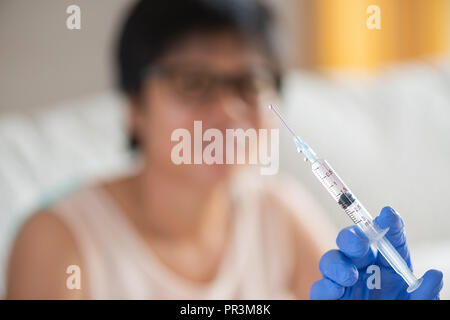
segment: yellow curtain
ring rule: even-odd
[[[449,52],[450,32],[450,0],[312,0],[312,11],[313,16],[311,30],[313,34],[314,44],[312,55],[314,67],[329,69],[374,69],[386,63],[435,55],[441,55]],[[366,25],[366,21],[372,15],[365,10],[373,4],[380,8],[381,29],[369,29]]]

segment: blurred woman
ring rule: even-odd
[[[268,9],[256,1],[206,0],[186,0],[182,1],[139,1],[129,13],[118,41],[117,60],[119,84],[129,103],[131,145],[138,155],[140,165],[135,174],[80,190],[52,207],[31,217],[19,234],[10,258],[8,281],[8,298],[109,299],[248,299],[307,298],[312,283],[321,277],[317,267],[320,256],[331,243],[318,239],[317,233],[327,234],[327,230],[318,230],[314,219],[321,219],[314,204],[300,187],[279,176],[262,177],[247,166],[224,164],[176,165],[171,159],[171,135],[177,128],[187,128],[193,137],[194,120],[202,120],[203,130],[214,127],[224,133],[227,128],[263,128],[265,123],[259,100],[262,95],[280,90],[280,67],[273,41],[273,21]],[[67,284],[68,266],[78,266],[81,273],[81,288],[72,289]]]

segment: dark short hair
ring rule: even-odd
[[[127,17],[119,38],[117,53],[118,81],[119,87],[126,94],[139,93],[143,80],[143,71],[164,54],[169,47],[189,33],[195,31],[213,32],[217,30],[228,29],[252,40],[256,40],[270,57],[276,60],[276,51],[272,40],[273,22],[273,17],[270,10],[260,2],[255,0],[139,0],[131,9]]]
[[[270,9],[257,0],[139,0],[132,7],[127,16],[118,39],[116,53],[118,86],[123,93],[130,96],[138,95],[145,79],[144,74],[147,69],[167,52],[171,46],[188,34],[196,31],[203,32],[212,32],[226,30],[230,30],[248,40],[255,41],[278,68],[278,60],[273,37],[274,23],[274,18]],[[280,85],[281,77],[276,67],[275,75],[278,88]],[[131,148],[136,150],[137,144],[136,139],[131,137]]]

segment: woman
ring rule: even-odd
[[[266,8],[252,1],[184,1],[140,1],[130,12],[121,34],[117,56],[120,86],[129,101],[131,140],[140,157],[141,166],[136,174],[81,190],[49,209],[33,216],[24,226],[17,239],[11,256],[8,280],[8,298],[102,299],[117,298],[157,299],[172,298],[188,299],[277,298],[307,298],[310,285],[321,276],[316,266],[327,244],[315,237],[314,223],[302,215],[317,216],[314,205],[300,188],[277,179],[261,178],[239,165],[176,165],[171,160],[171,134],[175,129],[186,128],[192,131],[194,120],[202,120],[203,129],[216,128],[224,133],[227,128],[263,127],[263,115],[257,99],[262,95],[279,89],[279,67],[271,37],[271,19]],[[72,265],[79,266],[81,273],[81,289],[68,289],[66,269]],[[287,189],[299,203],[288,202]]]

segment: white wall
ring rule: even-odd
[[[132,0],[41,0],[37,1],[23,0],[0,0],[0,113],[30,110],[105,90],[112,87],[112,52],[111,48],[120,16]],[[68,30],[66,26],[67,13],[66,9],[71,3],[81,7],[81,30]]]

